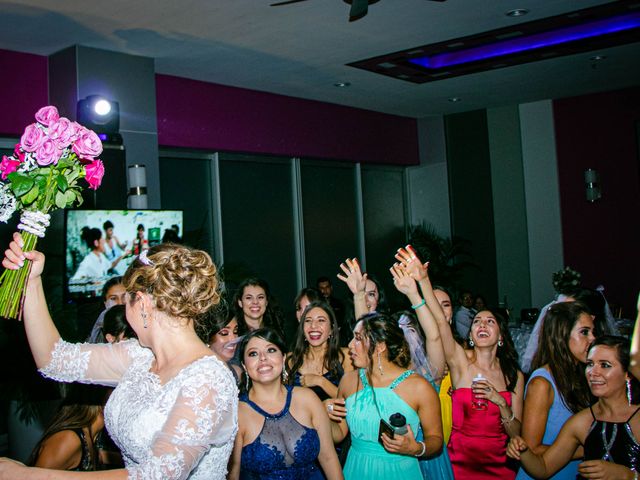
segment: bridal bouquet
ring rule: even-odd
[[[23,231],[24,251],[34,250],[38,239],[44,236],[50,217],[48,212],[57,208],[68,208],[82,203],[82,185],[77,182],[83,178],[94,191],[100,186],[104,172],[104,164],[97,158],[102,152],[102,144],[96,133],[64,117],[60,117],[56,106],[47,106],[40,109],[35,116],[36,122],[27,126],[12,155],[3,155],[0,165],[0,221],[7,222],[16,209],[22,211],[18,228]],[[28,260],[20,270],[5,270],[0,278],[0,317],[18,318],[21,312],[24,291],[31,265]]]
[[[560,294],[568,294],[574,291],[580,287],[581,274],[570,267],[566,266],[565,268],[554,273],[552,277],[553,286],[556,292]]]

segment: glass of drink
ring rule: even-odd
[[[472,408],[475,410],[486,410],[488,407],[488,400],[485,398],[480,398],[472,391]],[[472,389],[473,389],[478,381],[486,380],[481,374],[477,374],[474,378],[472,382]]]

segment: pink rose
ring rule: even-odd
[[[23,162],[25,159],[25,153],[21,150],[20,145],[21,144],[16,144],[14,148],[14,154],[13,156],[21,162]]]
[[[57,121],[59,117],[58,109],[54,106],[46,106],[39,109],[35,116],[36,120],[40,123],[45,126],[49,126],[53,122]]]
[[[57,163],[61,156],[62,152],[50,138],[46,138],[42,145],[38,149],[35,153],[36,160],[39,165],[44,166]]]
[[[63,149],[71,145],[76,140],[78,133],[75,122],[73,123],[63,116],[50,124],[48,133],[50,138],[51,138],[58,148]]]
[[[104,166],[101,160],[98,159],[86,165],[85,166],[85,178],[88,183],[90,188],[96,190],[101,184],[104,173]]]
[[[74,143],[72,149],[81,159],[92,160],[102,153],[102,144],[96,133],[83,127],[78,133],[78,137]]]
[[[25,128],[25,130],[21,138],[20,143],[22,150],[26,152],[34,152],[41,146],[44,141],[46,137],[45,133],[35,124],[31,124]]]
[[[0,168],[1,176],[2,180],[6,180],[6,179],[10,173],[15,172],[21,161],[15,159],[12,157],[8,157],[4,154],[0,163]]]

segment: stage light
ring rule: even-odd
[[[81,124],[99,134],[114,134],[119,132],[119,103],[97,95],[91,95],[84,99],[77,102],[77,121]]]
[[[111,106],[110,102],[104,99],[100,99],[95,103],[94,107],[94,111],[99,115],[104,116],[109,114],[111,110]]]

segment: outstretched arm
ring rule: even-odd
[[[430,374],[434,381],[439,381],[446,367],[442,344],[438,327],[430,311],[425,302],[418,292],[418,288],[415,280],[403,265],[396,263],[390,269],[396,289],[405,295],[411,303],[412,307],[425,334],[426,339],[425,344],[426,354],[429,362]]]
[[[466,366],[466,356],[463,349],[454,339],[450,326],[434,293],[428,274],[428,262],[423,264],[412,247],[409,245],[403,249],[399,249],[396,255],[396,257],[410,274],[418,283],[423,293],[431,318],[435,320],[439,332],[446,363],[453,369]],[[424,327],[421,320],[421,325]]]

